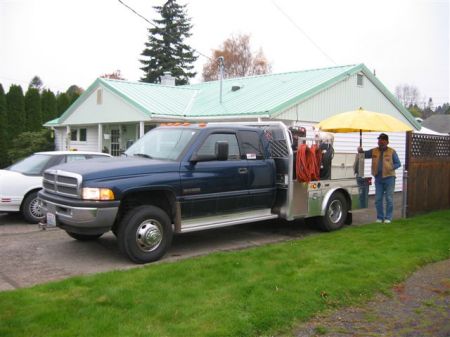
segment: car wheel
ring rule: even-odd
[[[120,222],[117,234],[119,246],[120,250],[131,260],[136,263],[146,263],[158,260],[164,255],[170,246],[173,235],[173,231],[171,222],[166,212],[159,208],[154,206],[139,206],[129,211]]]
[[[336,230],[342,228],[345,222],[348,215],[348,209],[347,202],[343,194],[339,192],[335,192],[330,198],[327,204],[326,209],[325,215],[318,218],[318,222],[320,227],[323,231],[331,231]]]
[[[67,234],[73,238],[79,241],[92,241],[97,239],[101,236],[104,234],[93,234],[95,235],[89,234],[81,234],[75,233],[68,231],[66,231]]]
[[[25,199],[22,205],[22,213],[26,221],[30,223],[37,223],[44,219],[44,215],[38,201],[37,191],[29,194]]]

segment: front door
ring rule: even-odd
[[[188,162],[183,163],[180,170],[181,178],[182,196],[181,209],[183,218],[189,218],[201,216],[208,216],[215,215],[246,208],[248,204],[248,193],[247,188],[248,174],[247,161],[241,159],[241,155],[236,135],[235,133],[229,133],[220,132],[210,134],[196,152],[201,155],[213,155],[215,152],[215,145],[217,141],[226,141],[229,145],[229,155],[228,160],[224,161],[214,160],[194,163]]]
[[[111,155],[114,156],[118,156],[121,154],[120,151],[120,129],[111,129]]]

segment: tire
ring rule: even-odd
[[[118,227],[117,236],[120,250],[124,254],[132,261],[136,263],[146,263],[158,260],[166,253],[172,241],[173,231],[171,222],[166,212],[159,208],[154,206],[140,206],[131,210],[125,214]]]
[[[23,202],[21,211],[26,221],[30,223],[38,223],[42,220],[44,219],[44,214],[42,212],[41,208],[39,207],[38,200],[37,191],[31,193],[27,196]]]
[[[97,239],[104,234],[80,234],[71,232],[66,230],[66,233],[71,237],[79,241],[92,241]]]
[[[348,207],[347,202],[343,194],[339,192],[333,193],[327,204],[326,209],[325,215],[318,218],[318,222],[320,229],[327,232],[337,230],[343,227],[347,218],[348,214]]]

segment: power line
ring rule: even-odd
[[[156,28],[160,28],[157,25],[146,18],[121,0],[118,0],[119,2],[120,3],[131,11],[138,16],[154,27]],[[212,61],[212,59],[194,48],[191,48],[200,55]],[[177,38],[172,35],[168,33],[165,33],[172,38]]]
[[[277,8],[279,12],[289,20],[310,42],[330,61],[335,65],[337,65],[337,63],[326,53],[320,47],[301,27],[288,15],[280,8],[274,0],[271,0],[272,4]]]

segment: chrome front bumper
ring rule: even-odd
[[[80,233],[96,231],[101,232],[106,232],[113,226],[119,207],[77,207],[65,205],[46,200],[40,199],[43,214],[51,213],[55,215],[56,221],[56,226],[63,228],[70,228],[71,231]],[[51,227],[45,223],[41,223],[39,227],[44,228]]]

